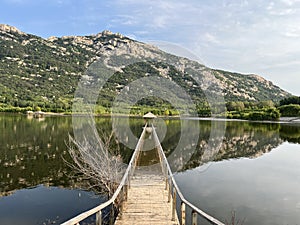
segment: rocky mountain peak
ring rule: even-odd
[[[0,31],[10,33],[16,33],[20,34],[25,35],[25,33],[16,28],[16,27],[5,24],[0,24]]]

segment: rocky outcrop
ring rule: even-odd
[[[26,35],[26,33],[22,32],[15,27],[5,24],[0,24],[0,31],[5,32],[11,33],[15,33],[23,35]]]

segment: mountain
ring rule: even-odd
[[[124,46],[138,55],[146,55],[150,58],[155,57],[163,61],[147,61],[118,68],[115,73],[107,82],[105,87],[101,92],[97,103],[108,108],[121,89],[136,79],[148,76],[156,75],[166,78],[175,82],[186,91],[197,104],[205,104],[205,95],[203,91],[210,88],[210,92],[221,88],[225,101],[240,101],[257,102],[270,100],[277,102],[291,95],[258,75],[246,75],[208,68],[200,63],[166,53],[153,46],[136,41],[117,33],[113,33],[109,31],[104,31],[95,35],[79,36],[50,37],[46,39],[30,34],[25,33],[12,26],[0,24],[0,107],[31,107],[38,106],[47,111],[66,111],[70,110],[75,91],[79,81],[89,66],[106,54]],[[156,105],[155,101],[164,101],[157,99],[140,100],[139,104]],[[192,75],[192,71],[200,71],[200,79],[196,82]],[[168,64],[169,60],[181,62],[178,64]],[[181,68],[184,63],[185,67]]]

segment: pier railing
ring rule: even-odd
[[[139,152],[143,143],[147,125],[144,128],[142,133],[139,139],[133,154],[127,168],[119,185],[112,197],[107,201],[94,208],[82,213],[75,217],[61,224],[62,225],[80,225],[80,222],[84,221],[86,219],[91,216],[96,215],[96,225],[102,225],[102,220],[103,216],[102,214],[104,210],[110,207],[114,208],[114,204],[119,204],[120,209],[120,213],[122,213],[122,209],[123,203],[127,198],[127,194],[130,183],[130,179],[134,172],[137,163]],[[111,219],[114,216],[110,216]]]
[[[198,216],[199,216],[207,221],[211,224],[216,225],[226,225],[198,208],[187,200],[185,198],[179,188],[176,182],[166,157],[163,150],[156,132],[154,127],[152,124],[152,133],[154,138],[155,144],[157,148],[162,168],[166,181],[166,185],[165,187],[168,192],[168,202],[172,201],[172,220],[175,220],[177,203],[180,203],[180,214],[180,218],[181,225],[186,225],[186,216],[186,210],[188,206],[191,210],[191,225],[197,225],[198,220]],[[180,198],[177,200],[177,196]]]
[[[165,189],[168,190],[168,200],[172,206],[172,220],[176,220],[177,215],[176,210],[178,203],[180,206],[180,213],[178,213],[181,225],[186,225],[186,219],[190,216],[192,225],[197,225],[199,217],[203,218],[211,224],[216,225],[225,225],[225,224],[201,210],[187,200],[185,198],[179,188],[176,182],[166,157],[163,150],[156,132],[154,126],[151,128],[146,125],[139,139],[129,164],[119,185],[112,197],[107,201],[94,208],[82,213],[75,217],[61,224],[62,225],[78,225],[86,219],[91,216],[96,215],[96,225],[102,225],[103,211],[111,207],[113,209],[116,204],[119,208],[119,212],[121,216],[122,214],[123,203],[127,200],[127,193],[130,186],[130,179],[134,172],[137,162],[146,131],[151,130],[158,152],[159,157],[162,168],[165,178]],[[191,211],[191,215],[186,214],[188,207]],[[110,215],[111,220],[114,215]]]

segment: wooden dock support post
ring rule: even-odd
[[[182,222],[181,220],[181,225],[185,225],[186,223],[186,207],[185,203],[182,202],[181,205],[181,218]]]
[[[102,225],[102,214],[101,210],[97,212],[96,215],[96,225]]]
[[[171,200],[171,186],[169,183],[168,188],[168,204]]]
[[[129,190],[130,188],[130,181],[133,174],[130,172],[129,173],[126,179],[126,185],[127,183]],[[131,165],[132,167],[132,164]]]
[[[168,178],[166,176],[165,181],[165,190],[168,190]]]
[[[127,201],[128,197],[128,185],[124,185],[124,201]]]
[[[110,218],[109,225],[113,225],[114,223],[115,212],[114,205],[112,204],[110,212]]]
[[[197,225],[197,212],[193,211],[192,212],[192,225]]]
[[[120,198],[120,205],[119,214],[120,220],[122,217],[124,207],[124,203],[125,199],[124,201],[125,196],[124,189],[124,185],[123,187],[120,194],[121,195]]]
[[[175,221],[176,211],[176,189],[177,188],[173,187],[173,196],[172,211],[172,221]]]

